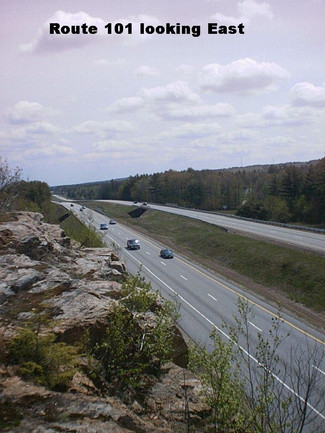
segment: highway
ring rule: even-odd
[[[325,253],[325,234],[293,229],[260,223],[253,222],[210,213],[206,212],[166,206],[150,204],[150,208],[157,210],[176,214],[196,219],[220,226],[225,228],[258,236],[275,241],[287,244],[310,249],[318,252]],[[132,202],[116,200],[98,200],[127,205],[132,205]]]
[[[209,336],[214,327],[220,330],[226,339],[230,339],[227,332],[222,326],[223,319],[230,326],[235,326],[234,315],[237,311],[238,297],[246,299],[253,310],[254,315],[249,322],[249,330],[250,344],[255,345],[258,340],[258,334],[267,335],[272,326],[272,319],[277,318],[277,311],[271,306],[254,296],[246,293],[240,288],[179,256],[169,260],[162,259],[159,255],[159,250],[169,245],[162,245],[128,227],[124,226],[117,221],[117,225],[109,225],[109,229],[101,232],[102,238],[108,246],[118,246],[118,255],[125,261],[128,271],[134,274],[141,268],[141,272],[152,285],[153,289],[159,291],[165,298],[177,301],[180,305],[181,318],[179,323],[181,328],[194,340],[208,346],[211,344]],[[322,354],[322,358],[319,364],[310,365],[310,370],[317,379],[318,383],[309,404],[309,412],[314,418],[313,423],[302,431],[309,433],[318,432],[325,433],[325,360],[324,356],[325,342],[324,335],[285,313],[281,313],[282,320],[281,333],[285,338],[278,350],[282,365],[288,362],[287,357],[291,349],[298,356],[308,353],[308,349],[317,348]],[[101,223],[109,223],[109,218],[89,209],[80,211],[80,205],[75,203],[72,208],[69,202],[61,202],[66,208],[73,211],[77,217],[92,224],[94,228],[98,229]],[[275,378],[286,390],[298,399],[304,399],[289,379],[279,374]],[[126,247],[126,240],[135,238],[139,239],[141,244],[140,250],[129,251]],[[256,362],[254,353],[248,353],[252,362]]]

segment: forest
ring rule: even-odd
[[[196,170],[192,168],[182,171],[169,170],[161,173],[135,175],[128,178],[88,184],[58,186],[51,189],[57,194],[61,194],[71,199],[116,199],[136,201],[143,201],[161,204],[168,204],[204,210],[233,213],[239,216],[268,221],[273,221],[285,223],[298,223],[314,225],[320,227],[325,226],[325,158],[320,160],[303,163],[294,163],[216,170]]]

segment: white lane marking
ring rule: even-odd
[[[313,365],[312,367],[324,375],[325,375],[325,371],[324,371]]]
[[[180,275],[180,277],[187,281],[187,278],[182,275]]]
[[[217,302],[217,299],[213,296],[210,294],[207,295],[213,299],[213,300]]]
[[[135,261],[139,263],[142,268],[145,269],[173,293],[182,301],[187,305],[200,316],[208,322],[212,326],[216,329],[226,338],[231,341],[230,335],[228,335],[213,322],[209,319],[207,317],[180,295],[166,283],[161,279],[146,266],[132,255],[129,251],[125,250],[125,252],[131,256]],[[314,412],[325,421],[325,416],[323,415],[307,401],[291,388],[276,375],[271,372],[269,373],[283,386],[305,404]],[[262,368],[265,368],[259,361],[242,347],[239,344],[238,347],[251,359]],[[114,239],[110,237],[111,240],[115,242],[119,245]]]
[[[257,329],[258,331],[263,332],[262,329],[261,329],[258,327],[253,323],[249,321],[247,322],[251,324],[250,325]]]
[[[167,265],[165,263],[161,261],[160,263],[165,266]]]
[[[150,252],[146,251],[146,254],[151,255]]]

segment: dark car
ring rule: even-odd
[[[135,239],[131,239],[133,240],[127,240],[127,248],[130,249],[140,249],[140,244],[139,240]]]
[[[116,221],[112,219],[109,221],[110,226],[111,225],[117,224],[116,223]]]
[[[160,252],[160,256],[163,258],[173,258],[174,256],[173,252],[169,249],[162,249]]]
[[[108,230],[108,224],[106,223],[101,223],[100,226],[100,230]]]

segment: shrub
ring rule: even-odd
[[[75,348],[62,342],[56,342],[56,337],[52,333],[42,336],[39,333],[27,328],[28,329],[21,329],[16,336],[12,338],[9,347],[9,361],[20,366],[18,371],[21,376],[26,379],[33,379],[38,383],[53,389],[62,390],[66,388],[74,374],[75,370],[77,352]]]

